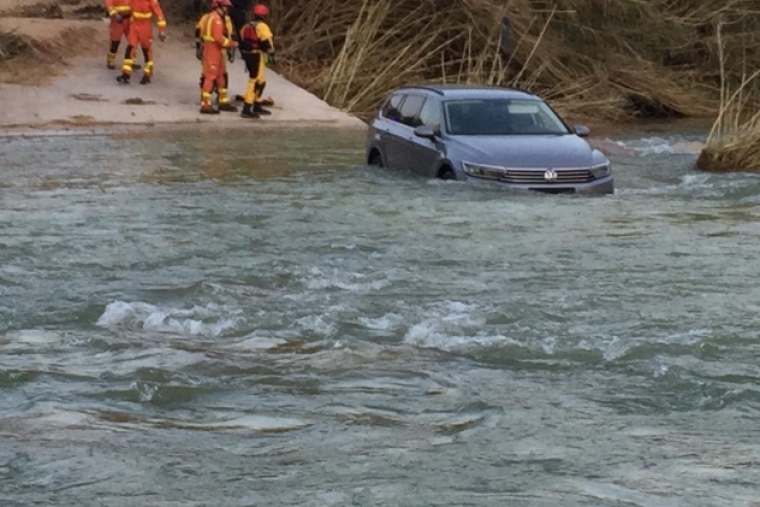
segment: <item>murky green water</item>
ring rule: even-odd
[[[0,141],[0,506],[21,506],[508,506],[756,506],[760,496],[760,281],[760,176],[711,176],[690,170],[695,154],[673,148],[674,139],[631,139],[639,158],[615,158],[618,194],[599,198],[513,194],[456,183],[434,182],[361,167],[363,134],[330,132],[252,133],[236,130],[209,137],[193,131],[161,134],[158,138],[56,137]]]

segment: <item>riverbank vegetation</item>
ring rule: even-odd
[[[640,118],[714,117],[720,109],[721,74],[716,26],[723,23],[724,77],[729,84],[738,84],[746,73],[745,62],[760,62],[760,11],[752,0],[506,0],[269,0],[283,74],[336,107],[361,116],[370,115],[392,87],[411,82],[483,83],[524,88],[544,96],[564,114],[616,122]],[[509,18],[509,47],[502,47],[502,18]],[[754,83],[744,88],[753,105],[760,96],[760,89]],[[203,4],[197,0],[166,0],[191,10]]]
[[[735,90],[731,89],[728,77],[725,71],[725,57],[722,36],[723,26],[719,24],[717,34],[721,75],[720,110],[708,137],[706,145],[696,162],[696,167],[702,170],[723,172],[741,170],[760,171],[760,112],[757,107],[753,87],[760,76],[760,69],[749,69],[745,69],[741,82]],[[746,75],[751,70],[752,74]]]
[[[741,123],[738,127],[733,128],[730,136],[710,139],[698,158],[695,166],[700,170],[721,172],[738,171],[760,171],[760,118],[755,115],[750,119]]]
[[[721,69],[727,84],[736,85],[746,73],[745,62],[760,62],[760,38],[756,29],[760,16],[754,0],[466,0],[270,0],[285,75],[335,106],[359,115],[370,115],[391,88],[409,82],[468,82],[520,87],[539,93],[567,115],[617,121],[639,118],[711,117],[720,109]],[[510,46],[501,46],[503,17],[510,19]],[[723,23],[723,69],[718,56],[717,23]],[[759,91],[754,83],[745,87],[747,103],[755,102]]]
[[[28,74],[32,67],[41,63],[48,64],[53,64],[54,60],[48,47],[29,37],[24,36],[11,31],[0,31],[0,83],[24,83],[23,77]]]
[[[91,27],[83,26],[63,26],[59,27],[44,25],[35,28],[30,35],[29,30],[4,30],[0,26],[0,83],[12,84],[39,85],[49,82],[63,69],[68,66],[68,57],[72,54],[98,54],[102,48],[97,31]]]
[[[23,37],[11,32],[0,32],[0,62],[5,62],[34,52],[34,47],[30,42]]]

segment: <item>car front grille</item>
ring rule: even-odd
[[[501,180],[502,182],[517,184],[574,184],[587,183],[592,181],[596,178],[590,170],[583,169],[573,170],[556,170],[556,179],[552,181],[547,180],[545,176],[546,170],[519,170],[509,169]]]

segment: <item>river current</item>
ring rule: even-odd
[[[602,506],[607,507],[760,506],[760,175],[716,175],[696,172],[688,135],[634,136],[619,141],[631,154],[612,155],[618,191],[607,197],[533,195],[425,179],[362,166],[363,133],[328,131],[265,132],[187,130],[135,136],[79,135],[0,139],[0,507],[266,506]]]

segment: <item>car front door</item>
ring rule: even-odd
[[[419,124],[432,128],[436,135],[434,139],[420,137],[413,135],[412,140],[408,149],[412,159],[411,164],[414,171],[428,177],[436,177],[439,163],[444,148],[440,137],[442,112],[441,111],[441,102],[428,95],[421,109],[419,116]]]
[[[414,133],[414,128],[421,125],[420,114],[426,98],[423,94],[409,93],[406,97],[401,105],[400,112],[400,123],[395,135],[389,138],[393,140],[394,146],[389,150],[394,152],[394,157],[398,157],[394,167],[404,170],[414,171],[417,157],[415,156],[416,146],[416,137]]]

